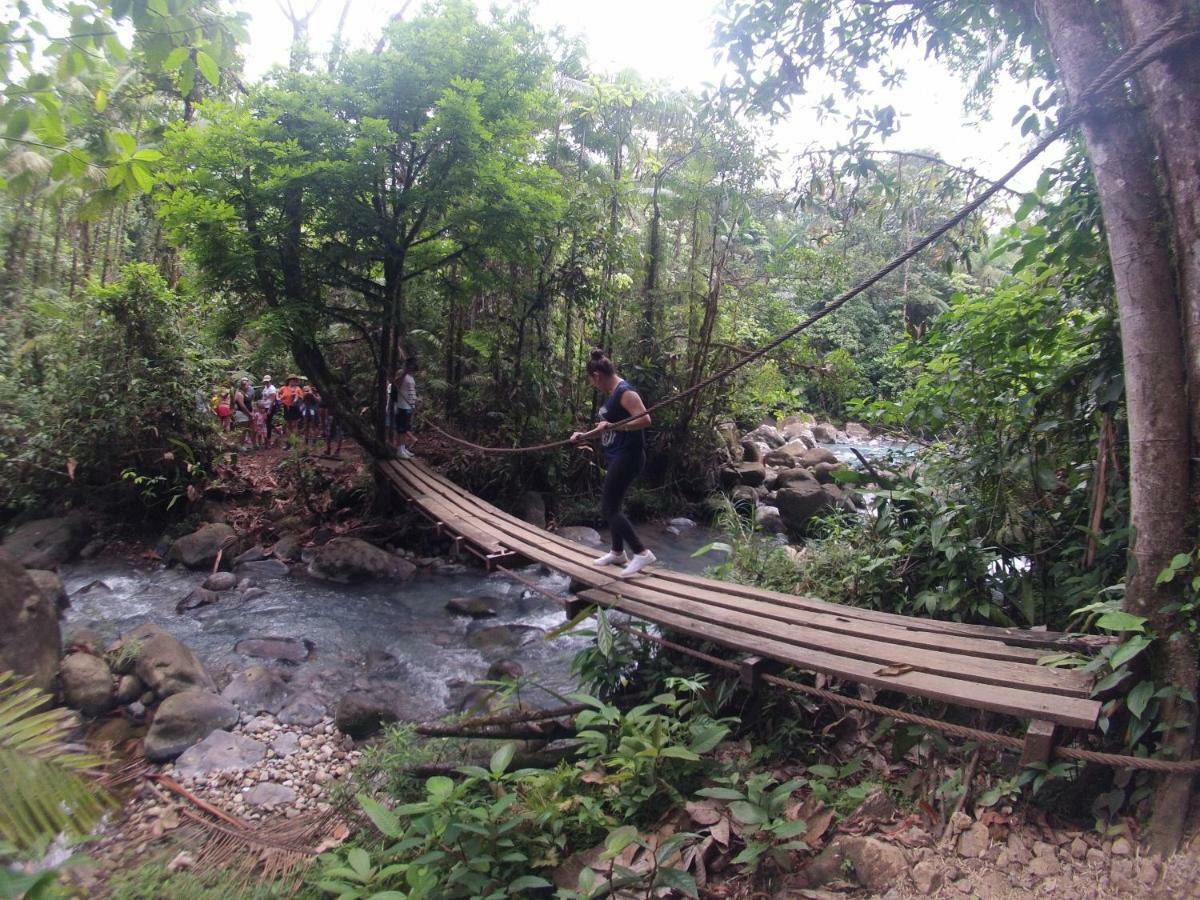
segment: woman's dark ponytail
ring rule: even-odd
[[[586,366],[586,371],[588,375],[599,373],[605,376],[611,376],[615,373],[615,369],[612,363],[601,349],[593,348],[590,353],[590,358]]]

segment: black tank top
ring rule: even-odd
[[[606,430],[602,435],[601,443],[606,459],[612,459],[624,453],[642,452],[645,446],[643,430],[629,431]],[[630,418],[630,413],[622,406],[621,399],[625,393],[633,389],[629,383],[622,379],[599,411],[598,418],[615,424]]]

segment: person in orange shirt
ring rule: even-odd
[[[291,374],[287,378],[284,387],[279,389],[278,397],[284,413],[284,425],[285,441],[289,447],[293,444],[302,413],[302,405],[303,391],[300,385],[300,379],[298,375]]]

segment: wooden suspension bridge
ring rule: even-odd
[[[379,460],[379,468],[395,489],[438,526],[492,567],[518,558],[541,563],[587,587],[576,595],[584,603],[616,609],[666,629],[744,652],[753,662],[803,670],[928,699],[1012,716],[1029,721],[1024,755],[1027,760],[1049,759],[1057,728],[1094,729],[1101,705],[1091,697],[1092,677],[1080,671],[1037,665],[1048,654],[1085,648],[1067,634],[928,620],[855,608],[713,580],[654,567],[628,579],[614,578],[614,570],[591,566],[596,550],[540,529],[472,495],[417,460]]]

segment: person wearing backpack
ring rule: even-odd
[[[296,431],[301,419],[303,392],[300,386],[300,376],[291,373],[286,380],[285,386],[278,391],[280,404],[283,408],[284,418],[285,439],[289,448],[294,442]]]

